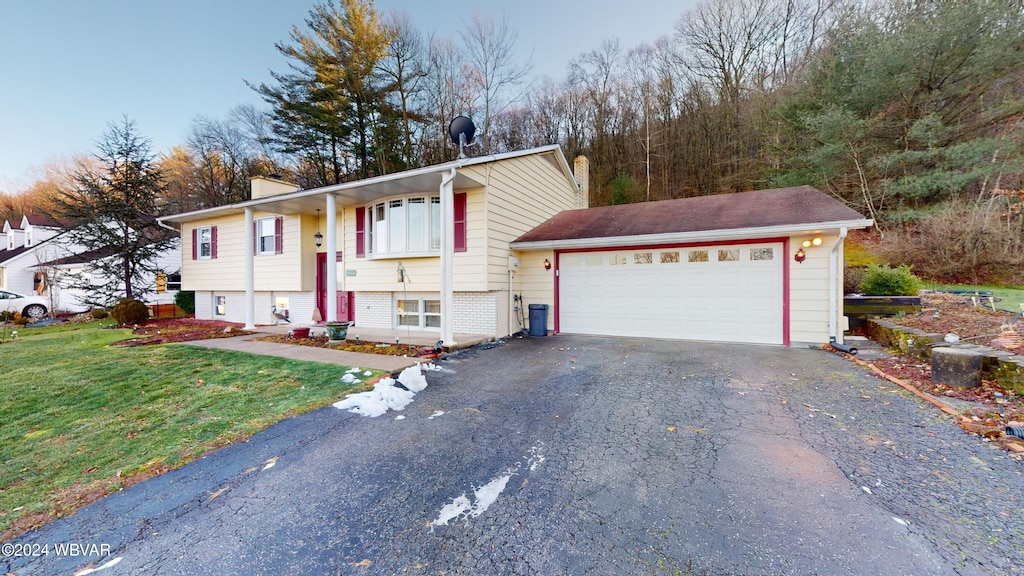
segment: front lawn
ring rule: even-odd
[[[0,448],[0,541],[71,512],[82,505],[121,488],[186,463],[211,450],[249,436],[283,418],[321,407],[362,385],[341,383],[346,367],[199,348],[178,344],[123,348],[109,345],[132,335],[126,330],[98,329],[95,323],[18,331],[20,339],[0,344]]]

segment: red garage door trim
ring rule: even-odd
[[[561,254],[646,249],[652,250],[678,248],[706,247],[728,245],[739,245],[769,243],[779,242],[783,244],[783,278],[782,301],[783,345],[790,348],[790,303],[789,299],[790,287],[790,237],[769,238],[676,244],[636,245],[624,245],[608,247],[586,248],[559,250],[554,251],[554,333],[560,332],[560,258]]]

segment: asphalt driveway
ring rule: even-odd
[[[250,439],[159,478],[127,489],[12,543],[50,548],[47,556],[12,558],[6,545],[0,571],[18,574],[69,574],[92,565],[101,574],[978,574],[1020,574],[1024,565],[1023,464],[955,428],[948,417],[838,357],[820,351],[627,339],[562,336],[525,340],[457,355],[426,377],[430,385],[401,413],[369,418],[329,408],[285,421]],[[87,554],[55,554],[55,544],[80,543]]]

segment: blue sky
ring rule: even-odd
[[[92,151],[109,124],[126,116],[135,120],[139,133],[152,140],[154,152],[162,153],[183,142],[192,120],[200,116],[221,119],[239,103],[262,104],[259,98],[243,81],[268,81],[268,70],[285,70],[286,64],[273,45],[286,40],[293,25],[302,25],[314,0],[176,0],[170,3],[147,0],[0,0],[0,191],[15,192],[33,183],[45,163]],[[519,49],[523,60],[533,53],[534,73],[562,79],[571,58],[597,47],[603,38],[618,38],[625,49],[672,33],[673,25],[696,0],[642,0],[638,2],[565,0],[467,1],[444,0],[376,0],[378,12],[406,11],[421,32],[454,37],[476,10],[499,17],[504,12],[519,35]]]

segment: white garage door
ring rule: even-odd
[[[767,243],[689,248],[639,249],[561,254],[559,260],[559,298],[560,332],[571,333],[776,344],[783,344],[783,244]]]

